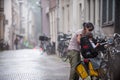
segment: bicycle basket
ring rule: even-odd
[[[92,76],[98,76],[98,72],[96,70],[95,71],[91,62],[90,61],[88,66],[89,68],[89,74]]]
[[[80,62],[81,63],[77,64],[76,69],[76,73],[77,71],[78,75],[80,75],[81,78],[84,79],[88,77],[88,74],[86,69],[84,63]]]

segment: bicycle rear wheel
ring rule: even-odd
[[[62,61],[65,62],[68,60],[68,56],[66,56],[62,58]]]

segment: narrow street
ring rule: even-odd
[[[84,66],[86,71],[87,68],[88,76],[86,80],[92,80],[91,76],[96,76],[94,74],[97,70],[100,80],[102,80],[104,76],[106,78],[103,80],[120,80],[120,64],[118,64],[120,61],[120,0],[0,0],[0,80],[69,80],[69,78],[76,78],[76,73],[74,74],[74,62],[76,65],[77,58],[77,54],[79,51],[80,55],[80,61],[86,65],[81,66],[78,68],[81,73],[79,76],[84,72]],[[66,57],[70,59],[70,64],[68,59],[65,63],[61,58],[66,56],[69,50],[71,55]],[[58,56],[53,54],[57,53],[56,52],[60,53]],[[97,65],[99,61],[99,64],[97,68],[95,68]],[[97,54],[100,55],[99,59]],[[83,37],[86,40],[82,40]],[[93,60],[91,60],[88,58],[92,58]],[[93,75],[91,73],[93,69]],[[97,57],[99,60],[97,62]],[[90,62],[91,61],[92,65],[91,66]],[[71,72],[73,75],[70,75]],[[78,80],[82,80],[81,78]],[[71,70],[70,68],[71,65]]]
[[[69,74],[69,64],[66,62],[62,62],[62,60],[56,56],[54,55],[47,55],[44,53],[43,53],[36,49],[29,49],[31,50],[24,49],[24,50],[8,51],[0,52],[0,80],[68,80]]]

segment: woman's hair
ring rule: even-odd
[[[85,21],[83,24],[83,27],[85,27],[87,23]]]
[[[90,29],[88,30],[90,31],[94,30],[94,26],[91,22],[85,23],[87,22],[83,23],[84,30],[86,28]]]

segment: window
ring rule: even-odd
[[[112,25],[114,21],[114,16],[115,10],[114,12],[115,7],[114,6],[115,0],[103,0],[102,5],[103,6],[102,9],[102,23],[103,27],[105,25]]]
[[[102,22],[104,23],[108,20],[106,19],[107,17],[107,10],[106,12],[107,8],[107,4],[106,6],[107,2],[107,0],[103,0],[103,8],[102,13],[103,11],[102,16]]]
[[[95,14],[96,16],[95,11],[96,8],[95,5],[96,7],[95,3],[96,5],[95,1],[97,0],[87,0],[88,2],[88,20],[92,22],[94,25],[95,23]]]
[[[90,8],[91,4],[90,6],[90,0],[88,0],[88,19],[90,22]]]
[[[0,0],[0,11],[3,11],[4,9],[4,0]]]
[[[113,11],[113,0],[109,0],[109,16],[108,20],[111,21],[112,21]]]

